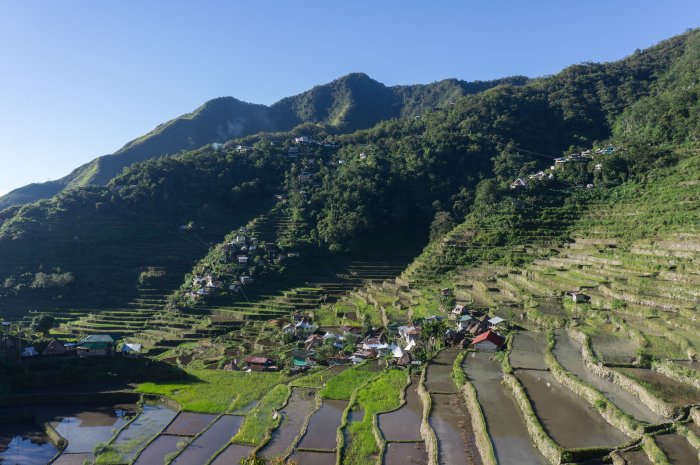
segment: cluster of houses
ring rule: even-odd
[[[293,340],[297,341],[297,345],[288,355],[292,373],[300,373],[321,363],[331,365],[359,364],[367,360],[382,358],[389,358],[394,366],[405,367],[421,364],[416,360],[415,353],[423,344],[421,336],[423,328],[420,323],[404,325],[390,325],[388,329],[372,329],[365,333],[357,326],[344,326],[322,330],[313,321],[311,317],[297,312],[290,322],[282,327],[282,332]],[[445,333],[445,340],[448,345],[459,345],[485,351],[496,351],[502,349],[505,343],[505,337],[500,333],[504,320],[498,316],[491,317],[475,310],[471,311],[461,305],[457,305],[452,312],[450,323]],[[243,369],[251,371],[274,371],[280,369],[276,361],[267,357],[255,356],[246,358]],[[322,359],[319,354],[321,347],[332,348],[330,357],[327,349]],[[434,315],[422,321],[443,319]],[[234,369],[233,363],[224,369]]]
[[[469,310],[465,305],[456,305],[451,312],[451,316],[454,320],[454,327],[449,329],[445,339],[452,345],[460,345],[465,348],[469,346],[477,350],[492,351],[496,351],[501,349],[505,343],[505,337],[499,333],[500,327],[506,323],[503,318],[496,316],[491,317],[487,314],[476,310]]]
[[[223,264],[236,264],[235,271],[233,279],[229,279],[227,283],[213,272],[201,275],[195,275],[192,280],[191,289],[187,294],[191,298],[196,299],[207,296],[215,295],[224,290],[238,293],[243,286],[254,283],[251,267],[254,262],[271,263],[279,263],[289,258],[299,257],[299,252],[284,252],[275,244],[260,243],[258,238],[251,236],[246,227],[241,227],[231,241],[225,243],[222,248],[222,254],[218,261]]]
[[[579,153],[574,153],[554,159],[554,164],[547,169],[525,176],[527,177],[517,178],[510,186],[511,189],[517,189],[526,187],[531,183],[541,181],[547,179],[553,179],[555,175],[554,173],[565,165],[570,163],[587,162],[594,159],[595,155],[605,155],[614,153],[617,148],[610,146],[609,147],[598,149],[593,152],[590,149]],[[594,166],[594,171],[602,171],[602,164],[599,163]],[[585,188],[594,188],[593,184],[587,184]]]
[[[109,335],[88,335],[77,342],[62,342],[56,339],[51,339],[47,341],[35,342],[30,345],[25,343],[18,337],[11,335],[3,335],[0,339],[0,351],[7,356],[18,354],[20,358],[25,359],[40,357],[51,357],[76,355],[80,357],[99,356],[109,356],[119,353],[126,355],[136,355],[141,353],[143,349],[142,344],[123,342],[120,347],[117,340]]]

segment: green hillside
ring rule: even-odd
[[[632,178],[659,164],[673,164],[675,158],[662,148],[645,149],[645,142],[630,140],[615,122],[635,105],[688,87],[685,82],[671,78],[696,62],[696,32],[676,37],[614,63],[576,65],[550,77],[527,82],[513,80],[478,93],[486,84],[462,88],[462,92],[477,92],[460,97],[445,107],[382,122],[370,129],[327,137],[320,142],[294,143],[291,133],[257,136],[253,150],[240,154],[236,138],[217,149],[211,147],[133,165],[106,186],[77,187],[50,199],[3,212],[0,232],[1,282],[0,307],[21,313],[27,310],[58,307],[120,308],[137,298],[139,276],[144,270],[165,268],[182,277],[171,282],[180,284],[186,272],[228,234],[270,210],[276,193],[288,197],[285,214],[301,226],[272,241],[317,259],[362,249],[367,237],[390,240],[398,229],[416,244],[426,241],[431,224],[435,234],[468,216],[478,218],[494,208],[512,228],[488,237],[489,255],[496,257],[498,246],[517,242],[523,247],[543,220],[558,231],[574,218],[576,205],[567,192],[573,186],[593,180],[592,166],[571,164],[549,188],[558,193],[537,192],[523,205],[508,199],[510,181],[552,164],[552,159],[573,147],[588,147],[613,135],[626,143],[626,150],[604,160],[600,180],[604,188]],[[314,89],[303,98],[279,102],[293,114],[316,115],[329,105],[314,102],[360,101],[358,97],[376,99],[387,89],[363,75],[353,75]],[[125,151],[153,144],[178,125],[201,124],[212,134],[222,129],[214,124],[218,108],[238,107],[257,108],[228,99],[217,99],[186,118],[164,124],[150,136],[130,144]],[[353,102],[325,112],[319,120],[338,119],[355,124],[365,118]],[[403,102],[424,98],[439,104],[439,99],[426,88],[401,91]],[[452,96],[459,83],[447,81],[439,84]],[[550,234],[546,228],[539,234],[545,240]],[[311,137],[323,133],[309,128]],[[548,218],[537,217],[543,211],[549,212]],[[303,135],[303,126],[292,134]],[[478,233],[488,236],[488,227]]]
[[[463,95],[479,92],[503,83],[522,84],[528,80],[520,77],[483,82],[466,82],[453,79],[425,85],[387,87],[361,73],[353,73],[295,96],[286,98],[270,106],[247,103],[231,97],[223,97],[210,100],[194,111],[162,124],[150,132],[128,143],[113,154],[98,157],[58,180],[24,186],[0,197],[0,210],[13,205],[21,205],[45,198],[49,198],[66,189],[90,185],[103,185],[134,163],[165,155],[170,155],[201,148],[210,143],[222,143],[234,138],[265,132],[289,131],[299,125],[307,123],[318,124],[334,132],[349,132],[374,126],[380,121],[443,106]]]

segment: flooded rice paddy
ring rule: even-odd
[[[298,446],[299,448],[308,449],[334,450],[336,448],[337,436],[337,429],[341,423],[343,413],[349,402],[342,400],[336,400],[324,399],[321,408],[312,414],[307,429]]]
[[[384,438],[388,441],[420,441],[422,438],[420,432],[420,426],[422,421],[423,409],[422,401],[417,392],[418,384],[418,379],[413,379],[411,384],[406,389],[406,403],[397,410],[391,412],[378,415],[378,424]]]
[[[550,372],[522,370],[515,374],[522,384],[532,404],[534,410],[544,428],[555,441],[562,446],[568,448],[603,446],[613,447],[624,443],[629,439],[624,434],[607,423],[594,408],[557,382]]]
[[[289,460],[301,465],[336,465],[336,452],[318,452],[304,451],[296,450],[289,458]]]
[[[475,440],[471,425],[469,413],[463,399],[458,394],[431,394],[432,405],[429,420],[431,426],[435,432],[438,444],[438,457],[440,465],[465,464],[481,464],[481,460],[475,444]]]
[[[477,397],[485,418],[488,432],[494,447],[495,456],[499,464],[536,464],[545,465],[549,463],[533,445],[525,424],[519,413],[519,408],[505,386],[501,383],[502,375],[500,363],[491,359],[492,354],[481,352],[476,353],[472,352],[465,357],[462,367],[477,391]]]
[[[448,349],[441,352],[428,367],[426,375],[425,384],[431,395],[432,405],[429,417],[429,422],[434,431],[438,442],[438,460],[441,465],[462,464],[481,464],[481,460],[475,444],[475,438],[471,426],[471,417],[461,394],[457,394],[455,386],[451,376],[453,363],[459,351],[455,349]]]
[[[145,404],[138,416],[125,428],[118,435],[112,445],[120,453],[124,463],[129,462],[135,458],[138,453],[148,442],[151,439],[161,432],[164,427],[176,416],[177,411],[170,407],[164,404]]]
[[[63,453],[55,461],[51,462],[51,465],[83,465],[89,462],[92,458],[93,454],[81,453],[83,454],[67,454]]]
[[[658,445],[666,455],[672,465],[696,465],[700,463],[698,456],[698,450],[692,447],[686,438],[678,435],[679,434],[666,434],[662,435],[659,435],[654,438]]]
[[[42,429],[36,424],[32,422],[18,422],[9,424],[0,424],[0,462],[4,465],[45,465],[57,454],[58,450],[50,441]]]
[[[188,412],[180,412],[177,416],[168,426],[164,432],[166,434],[188,436],[195,436],[201,432],[216,419],[217,415],[213,414],[208,414]]]
[[[253,447],[235,444],[231,444],[219,455],[212,461],[212,465],[236,465],[240,463],[241,459],[248,456],[253,451]]]
[[[134,463],[134,465],[144,465],[161,464],[165,462],[165,457],[179,450],[177,445],[190,440],[179,436],[164,435],[160,435],[143,450]]]
[[[291,447],[293,442],[298,435],[305,420],[312,412],[316,404],[315,389],[294,388],[288,403],[280,412],[283,418],[280,425],[272,434],[271,440],[262,451],[263,457],[274,457],[282,455]]]
[[[386,465],[425,465],[428,461],[427,451],[423,442],[393,443],[389,442],[387,445],[383,463]]]
[[[547,367],[544,361],[544,353],[546,345],[546,341],[544,335],[540,333],[526,332],[521,332],[513,335],[512,349],[510,355],[510,364],[515,369],[530,369],[545,370]]]
[[[640,450],[634,451],[629,451],[621,453],[621,455],[625,460],[627,464],[634,465],[653,465],[644,451]]]
[[[136,412],[137,408],[132,404],[127,405],[108,406],[100,405],[71,405],[42,408],[42,419],[46,418],[58,433],[62,437],[68,441],[68,445],[63,452],[68,454],[73,453],[92,453],[94,447],[97,443],[109,441],[119,429],[123,427]]]
[[[457,349],[445,349],[438,354],[430,363],[427,368],[425,382],[425,386],[428,391],[432,393],[456,393],[456,387],[451,377],[454,360],[459,352]]]
[[[215,453],[226,445],[236,433],[243,421],[244,417],[231,415],[222,415],[204,432],[199,436],[189,445],[173,460],[172,464],[177,465],[200,465],[207,462]]]
[[[596,375],[586,368],[582,358],[580,345],[569,337],[565,331],[559,329],[556,333],[556,343],[553,351],[556,358],[562,366],[579,378],[597,389],[618,407],[638,420],[650,423],[659,423],[665,421],[662,417],[649,410],[638,398],[606,379]]]

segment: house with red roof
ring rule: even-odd
[[[475,337],[472,341],[472,347],[479,350],[488,351],[497,351],[501,349],[505,343],[505,338],[491,330],[489,330]]]

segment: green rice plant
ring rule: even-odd
[[[320,392],[322,397],[330,399],[345,400],[349,400],[354,390],[368,380],[377,375],[377,373],[370,370],[368,363],[366,362],[344,371],[337,376],[328,380]]]
[[[231,442],[240,444],[244,444],[256,446],[263,444],[269,432],[278,426],[281,420],[281,416],[278,412],[285,404],[291,394],[291,388],[287,385],[279,384],[265,395],[258,406],[246,416],[245,420]]]
[[[158,382],[143,383],[137,388],[138,392],[161,395],[171,398],[180,404],[184,410],[189,411],[207,413],[220,413],[227,412],[244,407],[253,401],[261,398],[273,387],[288,380],[285,376],[278,372],[262,373],[249,373],[236,371],[186,370],[192,379],[184,383]]]

